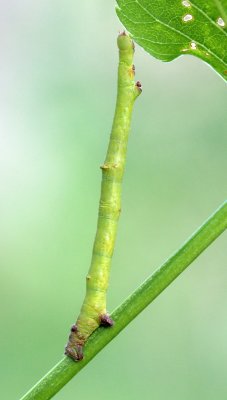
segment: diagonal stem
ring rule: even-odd
[[[85,358],[81,361],[76,363],[66,356],[56,365],[26,394],[20,400],[47,400],[52,398],[56,393],[60,391],[67,382],[92,360],[99,351],[103,348],[116,336],[180,274],[227,228],[227,200],[215,212],[182,246],[176,253],[172,256],[158,269],[140,286],[112,313],[111,317],[115,320],[115,324],[111,329],[99,328],[90,336],[85,346]]]

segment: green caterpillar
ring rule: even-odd
[[[105,161],[101,167],[102,171],[102,180],[97,229],[93,250],[90,269],[86,278],[86,295],[77,322],[72,326],[71,331],[67,345],[65,349],[65,354],[77,361],[83,359],[83,347],[85,342],[95,329],[101,325],[108,326],[113,325],[113,322],[106,312],[106,295],[109,279],[110,267],[116,236],[118,220],[121,212],[121,190],[126,157],[127,145],[133,105],[135,100],[141,92],[141,83],[134,81],[135,69],[133,64],[134,44],[130,37],[124,32],[119,35],[117,40],[119,51],[118,84],[117,100],[114,119],[107,153]]]

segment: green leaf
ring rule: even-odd
[[[190,1],[174,0],[117,0],[118,5],[116,10],[119,18],[123,24],[132,36],[134,40],[148,52],[155,57],[163,61],[170,61],[181,55],[190,54],[199,57],[209,64],[227,81],[227,0],[194,0]]]

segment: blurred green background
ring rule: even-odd
[[[85,276],[89,266],[96,224],[101,174],[98,166],[104,161],[115,103],[117,62],[116,35],[122,27],[115,14],[115,1],[27,1],[5,0],[0,3],[0,88],[1,169],[0,174],[1,229],[0,234],[1,251],[0,294],[1,320],[1,399],[16,400],[51,368],[62,356],[69,329],[78,314],[85,290]],[[114,308],[172,253],[224,201],[226,194],[227,143],[226,132],[226,86],[224,81],[203,62],[187,55],[167,64],[154,59],[137,46],[135,58],[136,76],[143,84],[143,93],[136,103],[132,126],[123,194],[123,206],[108,295],[109,312]],[[82,399],[96,399],[213,400],[227,398],[227,269],[226,234],[224,234],[174,283],[54,398],[59,400]]]

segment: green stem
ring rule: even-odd
[[[51,398],[75,375],[90,362],[93,357],[116,336],[149,304],[178,276],[227,228],[227,200],[193,235],[186,243],[155,272],[139,287],[112,313],[111,317],[115,320],[115,324],[112,328],[107,330],[101,327],[96,330],[90,337],[85,345],[86,357],[77,364],[68,357],[64,358],[26,394],[21,400],[47,400]]]
[[[101,324],[108,326],[113,324],[106,311],[106,292],[108,287],[110,266],[115,243],[118,222],[121,209],[121,189],[126,157],[127,146],[133,105],[135,100],[141,92],[141,86],[139,82],[135,83],[134,78],[134,67],[133,63],[134,49],[134,44],[130,37],[124,32],[118,36],[119,59],[117,100],[114,119],[106,158],[103,166],[101,166],[102,172],[102,181],[97,230],[94,245],[90,269],[86,281],[86,295],[78,318],[76,324],[72,326],[68,343],[65,350],[65,354],[76,360],[81,360],[83,357],[83,348],[84,344],[93,331],[98,328]]]

